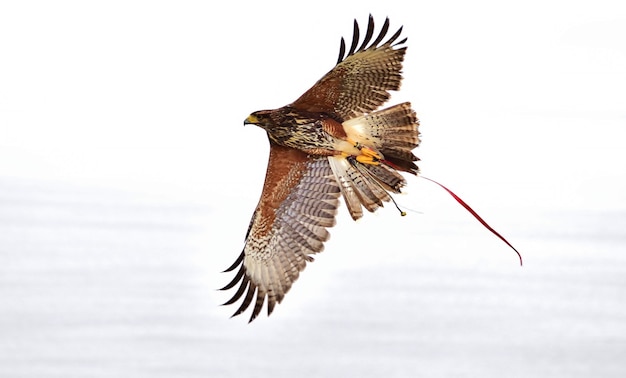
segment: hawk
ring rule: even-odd
[[[360,44],[359,27],[355,19],[352,42],[348,51],[342,37],[337,64],[312,87],[291,104],[274,110],[255,111],[245,119],[244,124],[254,124],[265,130],[269,139],[270,153],[262,194],[249,225],[242,253],[225,272],[238,270],[231,282],[221,290],[229,290],[240,284],[233,296],[225,305],[234,303],[243,297],[243,301],[233,316],[239,315],[254,302],[250,322],[256,318],[266,300],[268,316],[284,297],[314,254],[322,251],[329,236],[328,228],[334,226],[341,195],[354,221],[363,216],[363,207],[371,213],[392,199],[389,193],[398,193],[407,182],[399,172],[418,175],[417,158],[411,151],[419,145],[418,119],[410,103],[406,102],[380,110],[376,110],[391,97],[389,91],[400,89],[402,65],[406,50],[406,38],[400,39],[402,27],[385,40],[389,30],[388,17],[374,40],[374,21],[371,14],[364,37]]]

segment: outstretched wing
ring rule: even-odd
[[[389,99],[390,95],[388,91],[399,89],[402,77],[401,72],[406,47],[398,47],[406,42],[406,38],[396,42],[402,32],[402,27],[385,42],[381,44],[389,29],[389,19],[386,20],[376,39],[370,43],[374,32],[374,23],[373,18],[370,14],[367,31],[361,45],[357,48],[360,39],[358,23],[354,22],[353,40],[347,54],[344,59],[346,45],[342,37],[337,65],[290,106],[304,111],[328,113],[337,117],[342,121],[371,112],[376,109]]]
[[[330,237],[326,228],[334,226],[340,190],[329,164],[327,157],[312,157],[300,151],[271,143],[270,154],[264,187],[259,203],[254,213],[249,227],[243,252],[227,272],[240,267],[234,279],[221,290],[227,290],[240,283],[238,290],[226,304],[232,304],[244,295],[244,300],[233,316],[241,314],[254,301],[254,307],[250,322],[259,314],[266,298],[268,299],[268,316],[272,312],[276,303],[280,303],[306,265],[307,261],[313,260],[310,255],[323,250],[323,243]]]

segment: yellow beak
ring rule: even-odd
[[[244,125],[249,124],[258,124],[259,122],[258,118],[254,115],[250,114],[244,121]]]

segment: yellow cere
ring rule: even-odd
[[[257,117],[251,114],[245,119],[244,123],[257,124],[259,121]]]

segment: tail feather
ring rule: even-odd
[[[346,157],[338,156],[329,156],[328,159],[332,170],[338,182],[346,205],[351,215],[354,220],[359,219],[363,214],[360,198],[356,192],[355,186],[350,171],[351,166],[347,162]]]
[[[404,171],[414,174],[418,174],[418,167],[414,162],[419,160],[411,151],[419,145],[418,120],[415,113],[411,108],[410,103],[406,102],[395,106],[345,121],[343,125],[347,138],[371,149],[383,156],[379,164],[364,164],[360,162],[353,156],[334,155],[328,157],[332,169],[336,178],[340,185],[341,191],[352,218],[356,220],[363,216],[363,207],[371,212],[383,206],[383,202],[391,201],[389,192],[400,193],[402,187],[406,185],[406,181],[398,171]]]
[[[419,121],[409,102],[405,102],[379,111],[347,120],[343,124],[347,137],[362,144],[378,151],[398,169],[415,174],[419,173],[417,167],[413,162],[419,160],[411,151],[420,144],[418,127]]]
[[[361,193],[365,194],[369,200],[368,202],[362,202],[368,211],[373,212],[378,208],[383,206],[383,201],[389,201],[390,197],[385,188],[380,185],[374,177],[370,174],[366,168],[367,164],[361,164],[353,158],[348,158],[348,162],[360,173],[360,181],[357,187]]]
[[[380,185],[374,177],[365,170],[366,164],[359,163],[354,158],[335,155],[328,157],[332,169],[340,185],[341,191],[349,211],[354,220],[361,218],[363,214],[362,206],[371,212],[383,206],[383,201],[389,201],[390,197],[384,187]]]
[[[375,165],[361,164],[356,162],[363,172],[364,169],[369,176],[376,180],[385,190],[395,193],[400,193],[402,187],[406,185],[406,180],[394,169],[384,164]]]

